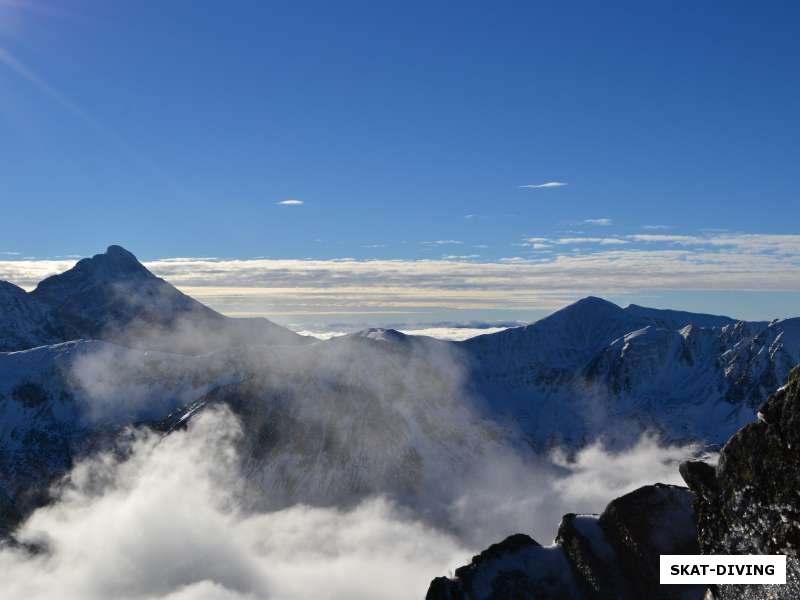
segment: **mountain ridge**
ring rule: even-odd
[[[187,295],[152,273],[130,252],[118,245],[110,245],[105,252],[80,260],[70,270],[43,279],[33,291],[17,298],[29,314],[35,314],[35,307],[46,307],[52,322],[51,335],[44,339],[44,344],[78,339],[103,339],[130,346],[194,354],[225,346],[257,343],[302,344],[308,340],[266,319],[236,319],[222,315]],[[0,339],[3,343],[0,350],[21,350],[31,346],[26,343],[27,338],[39,341],[26,332],[35,329],[33,319],[10,323],[8,318],[10,301],[4,301],[0,295],[0,332],[5,328],[21,333],[12,337],[10,333]]]

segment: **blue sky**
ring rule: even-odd
[[[472,3],[116,1],[0,0],[0,207],[2,211],[2,250],[10,260],[92,254],[118,242],[147,260],[175,257],[443,260],[499,263],[511,260],[544,261],[621,252],[693,251],[692,257],[742,256],[744,247],[782,280],[798,276],[800,204],[797,200],[799,6],[789,2],[577,3],[524,2]],[[596,286],[598,293],[622,299],[656,297],[654,302],[707,310],[718,304],[750,313],[797,314],[797,284],[776,284],[753,304],[753,280],[711,279],[701,291],[697,273],[657,284]],[[541,296],[572,298],[575,285],[560,295],[543,282]],[[764,265],[752,261],[727,268],[758,272]],[[533,302],[512,310],[549,309]],[[750,234],[766,236],[755,251]],[[541,188],[519,187],[550,182],[567,184]],[[652,255],[666,265],[678,255]],[[302,205],[278,205],[292,198]]]

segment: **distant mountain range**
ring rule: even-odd
[[[321,342],[302,337],[265,319],[229,319],[194,300],[152,274],[125,249],[111,245],[105,253],[80,261],[70,271],[44,279],[31,293],[0,281],[0,376],[0,519],[8,529],[49,497],[49,484],[68,470],[76,457],[105,446],[127,424],[145,424],[167,434],[210,407],[226,406],[240,417],[245,432],[241,445],[244,468],[253,486],[269,491],[269,506],[285,506],[297,501],[341,505],[378,492],[408,504],[429,506],[433,495],[443,507],[449,499],[443,474],[467,477],[485,457],[509,451],[530,460],[553,445],[574,451],[599,438],[613,447],[626,447],[649,429],[669,440],[719,444],[753,417],[755,408],[777,389],[800,359],[800,319],[745,323],[727,317],[630,306],[622,308],[599,298],[585,298],[536,323],[458,342],[448,342],[377,328]]]

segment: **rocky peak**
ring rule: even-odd
[[[788,383],[771,396],[758,410],[758,420],[739,430],[723,447],[716,467],[696,461],[681,464],[681,474],[696,495],[695,506],[698,522],[698,536],[701,552],[705,554],[785,554],[787,558],[787,583],[783,586],[720,585],[711,587],[710,594],[714,600],[786,600],[800,598],[800,500],[797,495],[800,488],[800,366],[791,372]]]
[[[156,279],[156,277],[141,264],[132,253],[117,245],[110,245],[105,253],[97,254],[90,258],[81,259],[73,268],[63,273],[51,276],[40,282],[31,295],[50,303],[59,303],[59,299],[72,292],[84,291],[98,285],[146,279]]]

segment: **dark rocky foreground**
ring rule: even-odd
[[[770,397],[760,408],[757,422],[747,425],[735,434],[723,448],[716,468],[701,462],[688,462],[681,465],[681,473],[696,496],[695,504],[698,526],[698,537],[701,551],[706,554],[785,554],[787,558],[787,582],[785,586],[750,586],[740,585],[712,586],[708,595],[715,600],[786,600],[800,598],[800,561],[797,556],[800,545],[800,366],[791,374],[787,385]]]
[[[466,600],[481,599],[504,600],[534,598],[561,600],[596,599],[621,600],[645,598],[660,599],[701,599],[705,590],[701,587],[670,586],[659,589],[658,574],[660,554],[699,554],[690,490],[676,486],[657,484],[643,487],[611,502],[600,516],[568,514],[562,519],[554,545],[544,548],[527,535],[517,534],[475,556],[470,564],[456,570],[454,579],[441,577],[432,581],[426,600]]]
[[[600,516],[567,514],[562,520],[554,545],[545,548],[524,534],[516,534],[476,555],[470,564],[457,569],[454,578],[438,577],[431,582],[426,600],[507,600],[525,598],[548,600],[676,599],[735,600],[787,600],[800,598],[800,410],[800,366],[792,371],[788,384],[771,396],[758,410],[758,421],[741,428],[723,447],[717,467],[694,460],[681,465],[681,473],[690,489],[659,484],[643,487],[611,502]],[[785,554],[787,558],[787,585],[759,585],[691,586],[659,585],[659,555],[664,554],[700,554]]]

